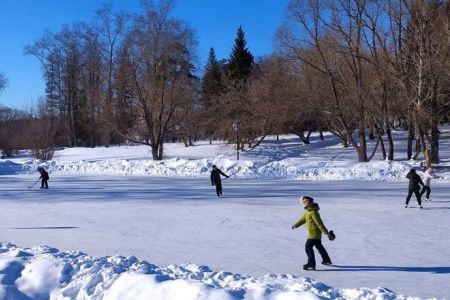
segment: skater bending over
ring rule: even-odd
[[[416,172],[415,169],[411,169],[409,173],[405,177],[409,179],[409,185],[407,198],[406,199],[405,208],[407,208],[411,197],[413,193],[415,194],[417,201],[419,205],[419,208],[422,208],[421,201],[420,188],[419,184],[423,186],[424,186],[424,184],[420,177]]]
[[[39,179],[41,179],[41,189],[48,189],[48,185],[47,181],[49,180],[49,175],[45,170],[45,169],[41,167],[37,167],[39,168],[37,169],[40,174],[41,175]]]
[[[420,194],[421,197],[426,191],[426,200],[431,201],[430,197],[431,189],[430,185],[431,179],[433,179],[431,167],[428,167],[424,173],[424,177],[423,178],[424,184]]]
[[[319,212],[319,205],[314,202],[313,198],[306,196],[302,196],[300,200],[301,206],[302,204],[305,210],[306,210],[302,218],[301,218],[291,227],[294,229],[306,224],[306,228],[308,232],[308,237],[305,246],[305,250],[308,258],[308,262],[303,267],[304,270],[315,270],[316,264],[314,252],[313,247],[316,247],[320,254],[322,258],[322,264],[327,265],[332,264],[331,260],[326,250],[322,244],[321,239],[322,232],[323,233],[328,236],[330,240],[334,240],[335,237],[333,231],[328,231],[324,225],[321,219]]]
[[[222,194],[222,188],[221,179],[221,175],[226,177],[229,178],[229,176],[225,174],[219,169],[215,166],[217,165],[213,165],[212,168],[210,179],[211,179],[211,184],[216,186],[216,191],[217,195],[219,198]]]

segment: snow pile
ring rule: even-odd
[[[167,158],[161,161],[152,161],[148,146],[132,145],[110,147],[86,148],[69,148],[56,151],[53,161],[43,162],[24,155],[20,158],[0,161],[0,175],[23,174],[29,174],[36,173],[37,166],[42,166],[52,173],[96,175],[124,175],[170,177],[202,177],[209,176],[212,165],[218,165],[224,172],[231,174],[238,172],[238,177],[245,178],[321,180],[406,181],[405,176],[409,169],[420,165],[420,161],[410,161],[398,159],[393,161],[382,160],[380,155],[376,156],[368,163],[358,163],[354,148],[342,148],[339,139],[327,134],[325,141],[321,141],[317,136],[313,136],[311,144],[303,145],[296,136],[287,135],[278,140],[274,137],[269,137],[258,147],[242,152],[238,162],[232,146],[221,143],[209,144],[204,142],[192,147],[186,147],[178,143],[169,143],[165,145]],[[440,177],[435,181],[450,182],[450,160],[446,161],[450,147],[450,142],[444,139],[441,143],[441,156],[444,162],[434,172]],[[405,133],[398,133],[397,153],[403,153],[401,135]]]
[[[300,278],[290,275],[279,275],[271,274],[258,278],[221,271],[212,271],[207,267],[190,264],[180,265],[171,265],[165,268],[160,268],[144,261],[139,261],[135,256],[127,257],[119,256],[92,258],[80,252],[60,252],[54,248],[42,246],[31,248],[20,248],[8,243],[0,243],[0,299],[103,299],[107,300],[171,299],[175,300],[212,299],[222,300],[231,299],[303,299],[419,299],[403,297],[383,288],[371,289],[362,288],[356,289],[336,289],[308,278]]]

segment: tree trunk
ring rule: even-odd
[[[389,123],[387,123],[386,128],[387,139],[388,145],[388,150],[387,159],[391,161],[394,160],[394,146],[391,129]]]
[[[387,154],[386,155],[386,150],[384,144],[384,142],[381,136],[381,135],[379,136],[380,142],[380,146],[382,154],[383,160],[386,160]]]
[[[374,130],[374,126],[370,126],[368,138],[370,139],[368,140],[373,140],[375,139]]]
[[[156,143],[158,144],[153,144],[151,145],[152,155],[153,160],[158,161],[163,159],[163,144],[161,143]]]
[[[152,153],[152,159],[154,160],[158,160],[158,145],[153,145],[152,143],[151,147]]]
[[[431,155],[431,162],[435,164],[437,164],[440,162],[439,151],[439,132],[437,122],[433,121],[432,123],[431,132],[431,141],[430,145]]]
[[[430,149],[431,153],[430,154],[430,159],[431,163],[437,164],[440,162],[439,151],[439,134],[437,118],[438,116],[438,103],[436,98],[437,90],[436,83],[433,87],[434,92],[435,96],[432,99],[431,108],[432,118],[430,124],[431,122],[431,128]]]
[[[368,161],[367,156],[367,148],[366,139],[363,121],[361,119],[359,122],[358,134],[359,140],[359,147],[357,148],[358,156],[358,161],[361,162],[366,162]]]
[[[413,123],[411,117],[410,117],[408,121],[408,129],[407,148],[407,158],[409,161],[412,157],[412,151],[414,135],[414,128]]]
[[[307,135],[305,136],[306,135],[302,132],[297,132],[296,135],[302,140],[304,144],[310,144],[310,136],[312,131],[309,131]]]

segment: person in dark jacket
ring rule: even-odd
[[[315,270],[316,264],[314,252],[313,247],[316,247],[320,254],[322,258],[322,265],[331,265],[332,263],[330,258],[328,254],[321,241],[322,233],[328,236],[330,240],[334,240],[334,233],[326,228],[321,219],[319,212],[319,205],[314,202],[313,198],[307,196],[303,196],[300,198],[300,202],[304,209],[306,210],[304,214],[291,228],[294,229],[306,224],[306,228],[308,232],[308,237],[305,246],[305,251],[307,255],[308,259],[307,264],[303,265],[303,270]]]
[[[225,178],[229,178],[229,176],[225,174],[219,169],[218,169],[216,165],[214,165],[213,164],[210,178],[211,180],[211,184],[216,186],[216,192],[218,197],[222,196],[222,192],[221,175],[227,177]]]
[[[419,205],[419,208],[422,208],[421,201],[420,187],[419,184],[423,186],[424,186],[424,184],[422,180],[418,174],[416,173],[415,169],[411,169],[409,173],[405,177],[409,179],[409,185],[407,198],[406,199],[405,208],[407,208],[411,197],[413,193],[415,194],[417,201]]]
[[[41,175],[39,179],[42,179],[41,184],[41,189],[48,189],[48,185],[47,181],[49,180],[49,176],[48,172],[46,172],[44,168],[40,167],[37,168],[39,169],[37,169],[40,174]]]

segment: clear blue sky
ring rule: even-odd
[[[44,94],[44,83],[42,78],[41,67],[35,57],[23,55],[24,47],[41,37],[46,29],[56,33],[61,29],[63,24],[82,21],[92,23],[94,12],[104,3],[112,3],[115,9],[123,9],[131,13],[140,11],[140,0],[134,0],[13,0],[0,1],[0,71],[7,77],[9,82],[7,87],[0,95],[0,104],[18,108],[22,108],[31,104]],[[254,56],[262,56],[271,53],[272,49],[273,34],[281,23],[289,0],[177,0],[173,16],[186,20],[197,33],[199,38],[199,57],[202,65],[206,60],[210,46],[215,48],[218,59],[227,58],[233,45],[237,27],[241,24],[246,35],[247,43]]]

